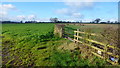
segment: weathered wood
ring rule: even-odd
[[[88,33],[79,31],[75,31],[73,32],[78,33],[87,34],[95,36],[101,36],[94,33]],[[109,47],[114,48],[114,47],[115,46],[110,45],[106,45]],[[120,50],[120,48],[115,47],[117,49]],[[103,45],[104,45],[104,44],[103,43]]]
[[[112,64],[113,65],[118,65],[118,62],[113,62],[110,60],[105,60],[108,62]]]
[[[107,45],[107,47],[110,47],[114,49],[115,48],[118,50],[120,50],[120,49],[111,45],[106,44],[93,40],[89,39],[86,38],[86,39],[80,36],[73,35],[75,36],[73,37],[77,37],[81,39],[87,40],[87,41],[95,43],[106,46]]]
[[[56,24],[54,28],[54,35],[58,37],[63,37],[64,35],[64,26],[66,25],[60,24]]]
[[[74,39],[75,41],[81,43],[90,47],[94,49],[98,50],[102,52],[106,52],[107,54],[112,56],[120,58],[119,57],[119,55],[113,55],[113,53],[109,52],[107,52],[104,50],[98,48],[94,46],[92,46],[89,44],[84,43],[81,41]]]
[[[104,59],[104,57],[94,52],[90,52],[96,56],[100,57],[100,58]]]
[[[80,36],[79,35],[79,33],[77,31],[77,36]],[[77,37],[77,41],[79,38]],[[79,29],[76,30],[79,31]]]
[[[88,46],[97,50],[99,50],[103,52],[105,52],[105,51],[96,47],[92,46],[89,44],[83,43],[82,41],[76,40],[74,41],[76,41]]]
[[[80,36],[77,36],[73,35],[76,37],[89,41],[95,43],[106,46],[107,45],[102,43],[89,39],[86,38],[86,39]]]
[[[118,64],[118,62],[110,61],[109,58],[111,58],[106,56],[110,56],[108,55],[115,57],[113,58],[118,58],[119,59],[120,58],[119,55],[115,55],[115,54],[107,51],[108,46],[110,48],[111,48],[115,49],[120,50],[120,49],[114,46],[102,43],[91,39],[89,39],[89,35],[99,36],[101,36],[94,33],[90,33],[82,32],[78,30],[76,31],[74,31],[74,41],[80,43],[81,43],[90,47],[96,50],[98,50],[104,53],[104,56],[97,54],[99,53],[91,52],[91,53],[105,60],[114,65]],[[90,42],[102,45],[103,46],[105,47],[102,49],[99,48],[83,42],[78,39],[79,38],[85,40],[83,41],[88,41],[88,43]],[[81,34],[85,34],[88,36],[83,37],[79,36],[79,32]],[[76,33],[77,33],[77,34],[76,35]],[[76,38],[77,38],[77,39],[76,40]]]
[[[94,33],[89,33],[78,31],[74,31],[74,32],[83,34],[87,34],[95,36],[101,36]]]

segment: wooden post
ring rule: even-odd
[[[105,49],[104,56],[104,57],[105,62],[108,58],[106,57],[108,56],[107,53],[107,44],[104,49]]]
[[[91,53],[99,57],[108,62],[112,63],[114,66],[115,62],[113,62],[110,60],[108,59],[110,58],[109,55],[114,57],[115,58],[116,58],[115,54],[116,55],[115,53],[116,51],[112,53],[108,52],[108,47],[113,48],[115,50],[119,49],[120,51],[120,49],[113,46],[110,46],[108,43],[107,45],[101,42],[100,42],[90,39],[91,35],[97,36],[99,35],[93,34],[89,34],[85,32],[80,32],[80,31],[78,28],[77,31],[74,32],[74,36],[75,34],[74,38],[74,42],[78,42],[77,43],[79,42],[81,43],[80,39],[79,41],[79,38],[84,40],[82,41],[88,41],[88,43],[82,42],[82,45],[83,44],[87,46],[88,48],[89,46],[89,51],[92,51],[91,52]],[[101,49],[101,48],[89,45],[91,43],[89,42],[99,44],[105,47],[103,48],[105,49]],[[82,36],[78,34],[85,34],[84,37],[80,37]],[[104,55],[101,55],[101,51],[103,54]],[[120,63],[120,59],[118,62]],[[97,50],[98,52],[98,53],[96,52]],[[119,55],[118,58],[120,58]],[[90,49],[91,49],[92,50],[90,50]],[[98,51],[98,50],[99,50],[100,51]]]
[[[54,35],[58,37],[63,37],[64,33],[64,26],[66,25],[60,24],[56,24],[54,28]]]
[[[78,35],[79,36],[79,29],[77,29],[78,32],[77,32],[77,41],[79,41]],[[78,43],[78,42],[77,42]]]
[[[86,34],[87,35],[85,31],[84,40],[83,38],[84,43],[86,43],[86,39],[85,41],[86,38]]]
[[[76,39],[75,35],[76,37],[76,32],[74,32],[74,41],[76,44],[75,37]]]
[[[88,47],[88,50],[91,51],[91,47]],[[90,39],[90,34],[88,34],[88,39]],[[91,44],[88,40],[88,44],[90,44],[91,46]]]

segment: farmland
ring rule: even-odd
[[[43,66],[47,64],[49,64],[47,59],[47,61],[42,61],[44,60],[48,57],[49,58],[50,53],[51,55],[51,51],[54,43],[55,44],[58,42],[51,42],[56,40],[58,39],[53,37],[53,32],[54,24],[3,24],[3,28],[2,35],[4,38],[2,39],[3,49],[3,64],[10,65],[10,64],[13,65],[17,65],[15,66],[22,65],[27,65],[25,66],[29,65],[29,66],[33,65],[34,62],[34,65],[39,66],[39,65]]]
[[[74,31],[75,30],[80,29],[80,31],[85,32],[92,33],[101,34],[105,33],[105,35],[108,31],[111,35],[108,36],[113,37],[114,37],[118,35],[118,33],[112,35],[114,35],[115,36],[111,36],[112,34],[113,33],[116,31],[116,33],[118,28],[119,30],[119,25],[117,24],[87,24],[81,25],[77,24],[79,25],[67,25],[65,28],[65,32],[71,34],[72,34],[73,37]]]
[[[72,39],[74,38],[74,41],[78,43],[81,43],[88,46],[85,47],[88,47],[92,48],[91,51],[89,48],[86,50],[90,50],[91,53],[92,52],[93,54],[92,50],[96,49],[95,50],[94,52],[95,52],[99,51],[99,49],[96,48],[100,48],[100,49],[100,51],[104,52],[104,51],[101,50],[102,48],[103,50],[106,49],[105,52],[110,52],[114,54],[112,56],[110,56],[110,53],[109,54],[109,56],[107,53],[106,57],[108,57],[105,59],[111,59],[113,56],[118,55],[120,54],[119,49],[119,41],[118,43],[119,39],[119,24],[81,24],[83,25],[78,24],[74,24],[70,25],[69,24],[64,28],[66,28],[65,30],[65,34],[67,37],[71,37]],[[100,57],[103,58],[103,54],[106,54],[104,53],[103,53],[99,55],[97,55],[97,52],[95,55]],[[111,63],[114,61],[110,62],[110,63],[114,64],[115,63]],[[94,46],[92,47],[90,46]],[[74,36],[73,35],[74,33]],[[96,47],[97,46],[99,47]],[[94,47],[95,46],[95,48]]]
[[[56,24],[50,23],[43,24],[41,23],[39,24],[3,24],[2,27],[2,44],[3,56],[2,54],[3,60],[2,59],[3,65],[10,66],[8,65],[19,66],[93,66],[106,64],[106,62],[104,61],[100,61],[101,59],[97,57],[92,57],[92,61],[91,61],[87,59],[82,57],[83,54],[80,53],[79,49],[77,49],[71,52],[71,50],[69,50],[71,46],[76,45],[67,39],[55,37],[53,33],[54,31],[54,25]],[[68,25],[69,28],[67,29],[71,29],[70,28],[74,30],[78,28],[84,29],[88,27],[93,28],[95,29],[92,31],[97,33],[102,31],[101,30],[105,28],[101,28],[100,30],[101,25],[100,27],[98,26],[95,27],[90,25],[82,26]],[[74,33],[72,31],[68,31],[70,32]],[[78,45],[74,46],[77,47],[77,46]],[[117,26],[116,24],[115,26]],[[99,32],[96,32],[97,31]]]

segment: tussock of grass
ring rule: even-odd
[[[52,61],[50,62],[53,62],[52,66],[81,66],[85,67],[96,66],[103,66],[104,63],[105,65],[105,61],[101,61],[101,59],[96,57],[94,58],[93,56],[94,60],[94,63],[90,63],[92,62],[88,59],[83,59],[82,56],[81,56],[79,51],[74,51],[76,52],[72,53],[68,51],[62,52],[57,51],[53,53],[50,60]]]

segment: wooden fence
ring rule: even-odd
[[[106,43],[99,42],[95,40],[90,39],[90,36],[94,36],[98,37],[100,36],[94,33],[91,33],[81,32],[78,28],[77,31],[74,31],[74,42],[77,43],[81,43],[89,47],[90,47],[91,51],[92,54],[101,58],[110,63],[114,65],[118,65],[119,55],[115,53],[117,52],[115,51],[119,51],[120,49],[112,45],[104,44]],[[87,35],[83,37],[82,35]]]

